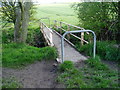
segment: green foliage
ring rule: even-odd
[[[75,68],[75,67],[70,69],[63,72],[59,75],[57,80],[59,81],[57,82],[60,82],[66,85],[67,88],[119,88],[118,81],[118,72],[114,71],[111,71],[105,64],[101,63],[100,59],[97,55],[97,57],[88,59],[86,62],[86,64],[84,65],[85,66],[79,69]]]
[[[46,43],[45,42],[43,35],[41,32],[39,27],[34,25],[32,26],[33,27],[29,26],[28,31],[26,43],[33,46],[40,47],[44,47]],[[13,27],[7,26],[10,28],[5,27],[2,31],[2,43],[10,43],[14,41],[14,31]]]
[[[11,78],[3,78],[2,81],[2,89],[7,88],[8,88],[11,90],[13,89],[10,89],[11,88],[21,88],[23,86],[13,77],[9,77]]]
[[[39,48],[35,48],[37,47],[30,46],[23,44],[9,43],[11,44],[3,44],[3,48],[2,55],[3,55],[2,60],[2,65],[5,67],[18,68],[28,65],[26,64],[30,64],[37,60],[54,60],[57,56],[56,49],[51,47]]]
[[[80,24],[80,26],[86,28],[86,29],[90,29],[96,32],[96,34],[99,40],[118,40],[116,39],[120,37],[118,36],[117,38],[117,34],[119,33],[118,25],[119,26],[118,16],[117,12],[118,14],[118,2],[85,2],[81,3],[77,3],[72,6],[76,12],[78,16]]]
[[[64,61],[63,63],[59,65],[59,70],[62,71],[67,71],[75,67],[74,66],[74,65],[72,61]]]
[[[30,45],[38,47],[44,47],[45,45],[45,41],[42,33],[41,32],[39,27],[37,26],[36,28],[33,24],[33,26],[28,28],[28,33],[26,43],[28,43]]]
[[[80,47],[80,45],[78,44],[76,44],[76,47],[78,50],[79,51],[82,53],[86,54],[84,55],[92,56],[93,54],[92,50],[93,52],[93,44],[87,44]]]
[[[101,41],[99,42],[98,40],[96,47],[96,54],[99,55],[102,59],[109,60],[117,61],[120,60],[120,49],[114,46],[114,43],[112,43],[104,41],[105,42]],[[80,52],[82,52],[86,54],[87,55],[92,56],[93,54],[92,49],[93,51],[93,44],[85,44],[87,45],[82,45],[84,46],[80,47],[76,45],[76,46]]]
[[[14,32],[13,28],[9,28],[8,30],[2,30],[2,43],[8,43],[13,42],[14,38]]]
[[[108,70],[108,67],[100,61],[100,57],[96,56],[95,58],[89,58],[87,61],[87,62],[91,67],[96,69],[97,70]]]

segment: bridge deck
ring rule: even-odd
[[[86,57],[81,54],[67,42],[65,40],[65,46],[64,47],[65,53],[64,60],[67,60],[75,62],[79,62],[87,59]],[[53,42],[54,46],[57,48],[59,56],[58,59],[59,57],[59,62],[63,62],[61,60],[61,38],[57,33],[56,35],[55,31],[53,31],[53,36],[52,34]],[[44,30],[47,34],[48,33],[47,30],[48,32],[47,28],[44,28]]]

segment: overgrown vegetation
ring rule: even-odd
[[[32,46],[38,47],[42,47],[47,46],[47,43],[46,43],[42,34],[39,27],[37,26],[32,26],[34,27],[29,26],[28,31],[28,33],[26,43]],[[2,31],[2,43],[7,43],[5,44],[9,43],[14,42],[14,31],[13,27],[8,27],[10,28],[4,29]]]
[[[18,68],[28,65],[26,64],[30,64],[37,60],[54,60],[56,58],[57,54],[56,49],[52,47],[39,48],[23,44],[9,43],[11,44],[3,44],[3,48],[2,52],[3,56],[2,59],[2,63],[4,67]]]
[[[120,8],[120,2],[85,2],[81,3],[77,3],[72,6],[75,10],[78,16],[80,26],[86,28],[86,29],[90,29],[94,31],[95,31],[98,40],[116,40],[119,44],[120,42],[120,34],[119,30],[120,26],[120,12],[119,14]]]
[[[47,43],[46,43],[42,33],[41,32],[39,27],[29,27],[28,29],[28,33],[26,43],[27,43],[32,46],[39,47],[43,47],[47,46]]]
[[[114,71],[111,71],[105,64],[101,63],[100,58],[98,57],[94,58],[96,59],[92,58],[88,59],[85,63],[85,66],[81,68],[75,68],[73,65],[73,68],[65,70],[65,71],[61,73],[62,74],[58,77],[57,81],[58,79],[58,82],[60,82],[66,85],[67,88],[117,88],[119,87],[118,82],[119,84],[118,79],[118,72]],[[67,66],[67,62],[65,65]],[[64,66],[64,63],[63,64]],[[69,66],[69,63],[68,64]]]
[[[120,48],[114,45],[114,43],[112,43],[104,41],[105,42],[101,41],[103,42],[99,41],[98,40],[96,47],[97,45],[96,50],[96,54],[102,58],[100,59],[115,61],[119,61],[120,59]],[[77,49],[81,52],[82,52],[87,55],[90,56],[94,55],[93,54],[93,44],[91,44],[93,43],[84,45],[81,47],[78,45],[76,45]]]

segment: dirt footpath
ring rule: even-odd
[[[2,71],[2,77],[4,78],[13,77],[13,76],[17,78],[15,79],[19,79],[18,80],[23,86],[23,88],[61,88],[65,86],[59,84],[55,81],[57,76],[57,72],[55,71],[57,71],[55,66],[52,65],[57,62],[53,61],[44,61],[38,62],[38,61],[36,62],[35,63],[28,66],[21,70],[15,69],[3,68]]]

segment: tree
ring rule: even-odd
[[[3,20],[5,20],[5,21],[14,23],[14,40],[17,44],[18,42],[20,43],[24,43],[26,42],[27,34],[27,29],[29,21],[30,15],[30,10],[32,6],[32,4],[31,0],[4,0],[4,2],[2,2],[2,11],[4,18],[3,16]]]
[[[87,29],[90,29],[95,31],[97,35],[98,40],[118,40],[115,38],[118,38],[117,35],[119,33],[119,29],[116,27],[118,27],[120,22],[119,23],[120,18],[118,21],[118,6],[119,8],[118,2],[82,2],[84,3],[79,3],[75,4],[72,6],[77,13],[79,20],[82,23],[81,26]]]

